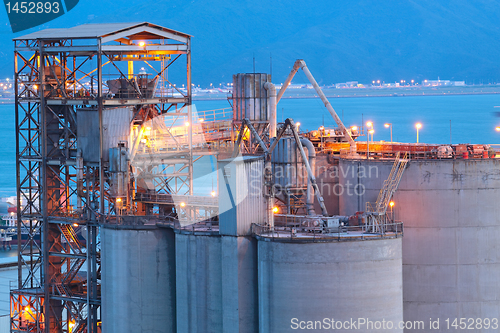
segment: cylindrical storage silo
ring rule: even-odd
[[[160,229],[155,226],[126,226],[104,225],[101,229],[102,304],[101,308],[103,333],[144,332],[176,332],[175,297],[175,243],[174,232],[170,229]]]
[[[301,189],[305,190],[307,187],[308,177],[306,169],[294,138],[292,137],[285,137],[280,139],[272,153],[271,159],[272,163],[275,187],[276,186],[283,189]]]
[[[207,232],[176,230],[175,239],[176,244],[177,316],[177,332],[204,333],[222,333],[223,310],[222,289],[221,237],[216,233]]]
[[[500,252],[497,245],[500,234],[500,206],[497,201],[500,196],[500,161],[496,159],[451,160],[412,160],[405,171],[398,189],[394,196],[394,218],[404,222],[403,257],[403,281],[404,317],[406,321],[423,321],[428,325],[430,319],[440,322],[439,328],[431,332],[450,332],[454,327],[447,327],[446,318],[451,325],[455,318],[464,318],[468,324],[476,320],[497,318],[500,310],[500,285],[497,278],[500,274]],[[375,201],[377,196],[376,187],[380,189],[392,166],[390,162],[340,160],[340,185],[351,188],[355,184],[364,184],[366,192],[363,196],[345,196],[341,198],[341,213],[348,214],[358,208],[358,202]],[[358,177],[346,171],[359,163],[363,170],[372,170],[371,177],[367,174],[358,181]],[[472,328],[472,332],[492,332],[491,328]]]
[[[369,240],[313,242],[287,241],[272,240],[259,237],[258,248],[259,304],[259,333],[280,332],[294,332],[298,330],[318,331],[359,332],[389,331],[402,333],[403,329],[397,329],[399,322],[403,320],[402,289],[401,238]],[[383,325],[385,320],[385,331],[378,325]],[[388,325],[394,328],[389,330]]]
[[[233,105],[233,119],[236,123],[241,122],[244,118],[248,118],[253,124],[264,123],[269,122],[268,97],[268,93],[264,86],[265,82],[271,82],[271,76],[264,73],[250,73],[244,74],[240,73],[240,74],[233,75],[233,91],[232,95]]]
[[[405,319],[410,320],[432,318],[440,320],[440,329],[432,332],[449,332],[444,321],[449,318],[466,318],[468,326],[474,320],[474,332],[493,332],[492,327],[486,329],[484,318],[497,318],[500,311],[500,251],[499,247],[500,229],[500,161],[495,159],[468,160],[412,161],[410,167],[403,178],[395,198],[397,204],[396,216],[404,221],[405,229],[405,237],[403,245],[404,309]],[[483,329],[476,329],[477,320],[483,320]]]

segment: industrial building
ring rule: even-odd
[[[427,321],[431,318],[494,318],[499,314],[500,291],[495,279],[500,269],[496,238],[500,224],[494,201],[500,188],[500,167],[494,153],[479,145],[469,147],[356,141],[357,137],[369,134],[362,128],[346,128],[319,87],[303,60],[298,60],[279,92],[266,73],[235,74],[231,98],[232,112],[197,111],[191,100],[191,35],[146,23],[92,24],[66,29],[50,29],[15,38],[15,88],[18,208],[17,213],[18,241],[22,232],[29,232],[28,241],[19,247],[18,286],[11,291],[11,332],[293,332],[293,322],[322,322],[326,317],[342,322],[362,318],[374,322]],[[303,71],[337,124],[337,128],[300,133],[292,118],[278,124],[275,109],[297,71]],[[375,329],[366,324],[357,331],[371,332]],[[405,332],[403,326],[390,331]]]

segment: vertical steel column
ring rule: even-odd
[[[191,77],[191,52],[190,47],[191,43],[190,42],[190,37],[188,37],[187,40],[187,50],[186,54],[187,58],[187,90],[188,104],[191,105],[192,103],[192,96]]]
[[[42,259],[42,271],[41,282],[43,287],[44,295],[45,332],[50,333],[51,312],[50,308],[49,293],[49,259],[48,236],[49,229],[48,226],[48,203],[47,180],[47,146],[46,139],[47,135],[46,128],[46,116],[44,92],[45,72],[45,65],[43,47],[43,40],[38,40],[39,54],[39,86],[38,92],[40,100],[39,113],[41,132],[40,136],[42,163],[40,170],[40,174],[42,186],[40,197],[40,206],[42,215],[41,234],[41,244],[43,256]]]
[[[100,36],[97,40],[98,47],[97,56],[97,63],[98,85],[98,94],[97,98],[98,104],[99,130],[99,146],[99,180],[100,202],[100,223],[104,222],[103,219],[105,206],[104,205],[104,181],[103,158],[103,112],[102,89],[102,49],[101,40]]]
[[[22,280],[22,248],[20,240],[22,236],[21,233],[21,226],[22,222],[21,217],[21,202],[20,179],[20,142],[19,135],[20,137],[19,118],[19,105],[20,101],[19,98],[18,75],[18,54],[16,50],[14,53],[14,81],[15,99],[15,124],[16,146],[16,172],[17,206],[17,214],[16,212],[17,219],[16,223],[17,229],[17,235],[18,243],[17,247],[18,259],[18,288],[22,288],[23,281]]]
[[[193,195],[193,149],[192,151],[193,145],[193,139],[192,134],[193,124],[192,109],[192,105],[188,105],[188,125],[189,123],[188,129],[188,133],[189,155],[189,187],[189,195]]]

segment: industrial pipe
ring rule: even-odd
[[[298,63],[313,86],[320,98],[324,102],[325,106],[332,116],[337,124],[343,132],[345,137],[348,141],[350,145],[350,151],[351,155],[357,154],[357,148],[356,143],[341,120],[338,116],[328,100],[324,94],[314,78],[303,60],[297,60],[296,63]]]
[[[284,128],[288,127],[291,130],[300,153],[303,161],[307,170],[309,177],[309,179],[314,189],[314,193],[322,210],[322,214],[325,216],[329,216],[325,205],[324,200],[320,192],[310,165],[299,138],[295,123],[291,118],[286,119]],[[280,135],[276,138],[278,140],[285,131],[280,131]]]
[[[294,76],[301,67],[306,76],[311,83],[316,92],[335,121],[343,133],[350,145],[350,156],[352,157],[357,156],[357,148],[356,143],[347,129],[341,120],[338,116],[319,86],[309,70],[304,60],[298,59],[294,64],[292,70],[285,81],[280,90],[278,94],[276,100],[278,104],[281,98]]]
[[[294,65],[291,72],[290,73],[283,84],[277,96],[276,102],[279,103],[280,100],[282,96],[291,82],[294,76],[297,72],[300,67],[300,64],[298,59],[294,64]]]
[[[302,137],[299,142],[308,149],[308,158],[312,173],[315,178],[315,166],[316,156],[315,149],[311,141]],[[314,204],[314,193],[312,184],[310,176],[308,178],[308,182],[306,196],[307,196],[306,205],[308,215],[315,215]]]
[[[269,122],[270,120],[269,137],[271,138],[275,138],[277,133],[277,101],[276,88],[274,84],[270,82],[265,82],[264,87],[268,92],[268,108],[270,111],[270,117]]]

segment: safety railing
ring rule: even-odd
[[[198,109],[197,113],[198,121],[203,123],[204,122],[210,122],[226,120],[231,120],[233,116],[233,113],[232,108],[221,108],[223,109],[219,109],[200,111]]]
[[[283,224],[277,224],[272,228],[266,224],[252,224],[252,233],[257,236],[278,241],[296,241],[311,242],[334,241],[348,241],[361,240],[386,239],[402,237],[404,232],[403,221],[392,221],[387,223],[383,224],[382,233],[377,233],[367,232],[366,225],[352,226],[339,226],[336,231],[331,230],[327,231],[323,226],[311,226]]]

